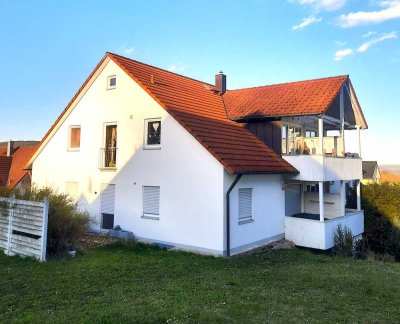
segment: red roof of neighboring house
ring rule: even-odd
[[[0,187],[4,187],[7,186],[8,182],[9,175],[12,162],[12,157],[2,156],[0,156]]]
[[[9,188],[13,188],[27,175],[29,171],[24,169],[29,160],[33,154],[37,146],[26,146],[24,147],[19,147],[15,149],[12,155],[12,163],[10,171],[9,184]]]
[[[302,81],[287,83],[258,87],[234,90],[230,90],[225,93],[223,97],[230,118],[236,120],[251,117],[273,117],[295,115],[315,115],[324,113],[329,107],[339,92],[344,83],[349,79],[348,75],[339,76],[319,79]]]
[[[7,156],[7,146],[0,146],[0,157],[3,156]]]
[[[14,148],[14,151],[10,157],[6,157],[7,151],[7,146],[0,146],[0,186],[5,185],[12,189],[30,172],[24,169],[29,160],[32,156],[37,146],[23,146]]]

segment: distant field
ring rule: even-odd
[[[400,165],[382,165],[384,166],[379,166],[379,167],[381,174],[381,182],[400,183]]]
[[[400,165],[380,165],[379,168],[381,172],[389,173],[393,174],[400,175]]]

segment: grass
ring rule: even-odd
[[[400,322],[399,302],[400,298],[400,264],[391,262],[363,261],[346,260],[299,249],[274,251],[265,251],[251,255],[239,256],[228,259],[201,256],[183,252],[172,252],[140,244],[117,243],[112,245],[87,251],[74,258],[67,258],[41,263],[16,257],[0,256],[0,322],[138,322],[142,323],[157,322],[304,322]]]

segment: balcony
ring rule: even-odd
[[[346,128],[344,122],[336,121],[327,116],[317,118],[305,117],[299,120],[291,119],[283,120],[282,135],[282,155],[285,160],[295,167],[299,171],[299,175],[293,176],[292,180],[309,181],[324,181],[353,180],[362,178],[362,162],[360,156],[361,152],[360,145],[360,126],[347,124]],[[355,128],[357,131],[356,147],[357,153],[346,153],[345,130],[349,131]]]
[[[110,146],[112,147],[108,147],[100,148],[99,153],[99,168],[102,169],[115,170],[117,166],[117,147],[116,147]]]

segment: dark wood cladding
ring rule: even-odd
[[[251,121],[246,124],[247,129],[260,139],[262,141],[275,152],[280,155],[282,155],[281,134],[281,128],[282,124],[280,120],[270,121],[272,120],[259,120],[257,121]]]

